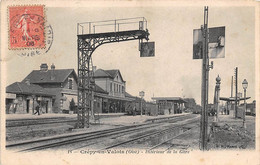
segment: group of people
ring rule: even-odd
[[[229,110],[228,110],[224,107],[221,112],[222,114],[229,115]]]

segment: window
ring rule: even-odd
[[[72,89],[73,85],[73,80],[70,78],[69,77],[68,84],[68,88],[71,89]]]
[[[122,86],[122,93],[124,93],[124,90],[125,92],[124,86]]]
[[[114,92],[116,92],[116,84],[114,84]]]
[[[112,81],[110,84],[110,90],[112,93]]]
[[[118,91],[120,94],[121,90],[121,86],[119,84],[119,91]]]

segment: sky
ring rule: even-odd
[[[4,60],[6,68],[6,85],[22,80],[33,70],[39,69],[40,63],[46,63],[50,66],[52,63],[59,69],[74,68],[77,72],[77,23],[86,22],[137,17],[144,17],[148,20],[149,40],[155,42],[155,57],[141,58],[138,48],[138,40],[133,41],[105,44],[96,49],[93,55],[93,64],[99,69],[119,69],[123,78],[126,82],[126,91],[134,96],[138,96],[140,91],[145,91],[145,100],[151,100],[151,97],[176,97],[195,98],[196,102],[200,105],[201,89],[201,84],[202,60],[192,60],[193,52],[193,29],[199,29],[203,22],[203,6],[160,6],[155,7],[151,6],[143,7],[85,7],[80,8],[72,7],[68,8],[46,7],[46,19],[53,29],[54,38],[53,43],[50,49],[46,54],[30,57],[21,57],[17,55],[17,51],[8,50],[5,46],[6,52]],[[254,8],[249,6],[241,7],[219,7],[209,6],[209,27],[225,26],[225,58],[209,60],[214,62],[214,67],[209,74],[209,103],[213,102],[216,80],[217,75],[221,76],[220,97],[229,97],[231,92],[231,78],[234,74],[234,68],[238,66],[238,91],[243,92],[242,81],[246,78],[249,84],[246,95],[251,97],[252,102],[255,98],[255,23]]]

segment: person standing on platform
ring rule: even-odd
[[[136,112],[137,110],[135,106],[133,108],[133,116],[136,116]]]
[[[34,116],[37,112],[38,114],[39,115],[40,115],[39,106],[38,104],[36,107],[36,113],[35,111]]]

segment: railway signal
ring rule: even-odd
[[[92,55],[95,50],[100,46],[107,43],[119,42],[135,40],[139,40],[139,44],[143,43],[143,39],[148,41],[149,33],[147,27],[147,20],[143,17],[139,17],[135,18],[124,19],[101,21],[91,22],[77,23],[77,36],[78,48],[77,46],[78,54],[78,115],[77,113],[78,119],[77,128],[82,128],[86,127],[86,122],[88,128],[89,126],[90,111],[92,116],[94,115],[93,108],[93,84],[95,84],[94,79],[93,80],[94,75],[92,59]],[[130,25],[138,25],[138,27],[130,27]],[[155,55],[149,52],[146,56],[151,55]],[[149,45],[147,51],[151,50]],[[128,30],[124,30],[126,25]],[[104,30],[99,32],[100,28]],[[129,26],[131,30],[129,30]]]
[[[208,131],[208,97],[209,75],[209,70],[214,68],[213,67],[213,63],[212,61],[210,66],[209,63],[209,58],[224,58],[225,54],[225,27],[222,27],[208,28],[208,6],[204,6],[204,24],[200,26],[202,27],[199,29],[194,29],[193,32],[193,59],[202,59],[202,77],[201,96],[201,100],[202,110],[201,114],[200,137],[200,148],[201,150],[205,150],[207,149]]]
[[[203,40],[205,39],[205,35],[208,34],[208,49],[207,47],[208,53],[208,58],[212,59],[219,58],[224,58],[225,56],[225,27],[220,27],[208,28],[208,32],[206,33],[202,25],[201,28],[202,29],[194,29],[193,32],[193,59],[203,59]]]
[[[140,45],[141,43],[140,48],[141,46],[140,51],[140,57],[151,57],[155,56],[155,43],[153,42],[141,42]]]

